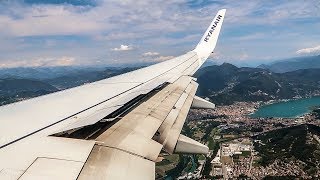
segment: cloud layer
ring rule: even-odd
[[[303,55],[316,54],[320,54],[320,44],[319,46],[308,48],[301,49],[295,52],[298,53],[296,54]]]
[[[134,62],[159,59],[164,59],[182,54],[194,48],[217,11],[223,7],[228,10],[216,51],[220,55],[214,57],[220,61],[251,63],[258,60],[269,61],[275,59],[284,58],[296,55],[296,49],[302,49],[319,43],[320,35],[318,31],[320,27],[319,1],[315,0],[304,1],[298,0],[243,1],[235,0],[174,0],[170,1],[128,0],[123,1],[113,0],[58,0],[49,0],[45,1],[35,0],[12,0],[0,2],[0,64],[19,64],[18,61],[25,62],[32,62],[40,57],[48,57],[52,59],[56,57],[74,57],[73,64],[93,64],[100,63],[105,64]],[[297,54],[308,52],[303,50]]]
[[[76,65],[75,62],[75,58],[71,57],[59,57],[55,58],[41,58],[25,60],[10,60],[4,61],[0,63],[0,68],[7,68],[26,67],[48,67],[65,66],[69,66]]]

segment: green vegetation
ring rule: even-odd
[[[263,128],[261,127],[252,127],[251,130],[253,132],[262,132],[263,130]]]
[[[188,123],[185,123],[184,127],[183,125],[182,134],[183,134],[188,137],[193,138],[195,137],[193,137],[196,130],[196,128],[189,128],[191,127],[186,124]]]
[[[312,115],[314,115],[316,119],[320,119],[320,108],[319,107],[317,108],[312,111]]]
[[[174,179],[175,178],[179,176],[183,171],[188,164],[189,162],[188,157],[184,155],[179,155],[179,161],[177,165],[172,169],[166,172],[166,175]]]
[[[172,162],[167,159],[163,159],[162,161],[157,163],[157,166],[163,166],[171,164]]]
[[[213,150],[217,143],[215,143],[213,139],[210,137],[208,142],[208,146],[210,150]]]
[[[220,144],[218,143],[216,143],[216,146],[215,146],[213,150],[212,148],[213,152],[211,158],[207,158],[203,171],[203,177],[206,178],[214,178],[210,176],[211,168],[211,162],[214,158],[218,151],[220,147]]]
[[[212,136],[213,135],[212,132],[213,131],[215,127],[219,126],[220,124],[219,122],[211,121],[207,122],[209,123],[205,123],[207,124],[206,127],[200,128],[203,129],[204,129],[204,135],[201,140],[201,141],[208,142],[210,138],[212,139],[211,135]]]
[[[246,180],[250,178],[248,176],[244,174],[240,174],[238,178],[236,179],[241,180]]]
[[[294,176],[267,176],[262,179],[264,180],[287,180],[298,179],[298,177]]]
[[[251,156],[251,151],[242,151],[241,157],[242,156],[247,157]]]
[[[195,171],[197,166],[198,166],[198,156],[196,155],[185,155],[179,154],[181,155],[175,154],[173,155],[164,156],[166,157],[160,162],[156,163],[157,173],[159,178],[162,177],[166,176],[166,177],[174,179],[181,175],[184,172],[191,172]]]
[[[275,130],[255,137],[256,140],[261,140],[261,142],[254,142],[255,149],[259,152],[259,156],[262,158],[259,161],[259,165],[266,166],[272,163],[277,159],[278,159],[285,163],[289,162],[291,160],[299,160],[305,163],[304,168],[303,166],[304,171],[311,175],[315,172],[315,168],[319,168],[320,162],[320,149],[319,144],[312,141],[312,134],[320,136],[320,127],[312,125],[301,125],[277,130]]]
[[[207,158],[203,155],[197,155],[199,161],[200,160],[205,160]]]
[[[164,158],[168,160],[171,162],[178,162],[179,158],[179,155],[177,154],[171,154],[173,155],[169,155]]]
[[[175,154],[171,155],[170,155],[163,157],[166,159],[164,159],[160,162],[156,163],[156,171],[158,175],[158,177],[162,177],[166,175],[166,171],[167,172],[175,168],[179,161],[179,155]]]

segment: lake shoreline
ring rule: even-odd
[[[311,112],[315,107],[320,106],[320,96],[316,94],[316,96],[301,98],[292,99],[288,99],[274,100],[266,102],[259,102],[257,107],[253,112],[249,114],[249,117],[254,118],[287,118],[291,119],[294,118],[299,118],[304,116]],[[286,106],[291,106],[289,107],[284,107]]]

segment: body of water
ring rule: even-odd
[[[311,108],[315,106],[320,106],[320,96],[316,96],[316,97],[301,99],[296,100],[292,100],[285,102],[281,102],[263,106],[261,107],[250,116],[255,118],[259,117],[275,117],[288,118],[292,118],[304,115],[312,110]]]

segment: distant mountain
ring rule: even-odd
[[[56,91],[73,87],[100,80],[121,74],[137,69],[137,67],[131,68],[90,68],[84,69],[78,68],[67,67],[63,68],[19,68],[19,72],[14,72],[12,69],[8,72],[14,73],[13,77],[9,77],[0,79],[0,105],[2,105],[46,94],[51,93]],[[32,77],[32,79],[26,79],[19,77],[15,76],[19,74],[25,72],[31,73],[35,71],[36,75],[26,74],[21,74],[25,77]],[[49,70],[46,74],[45,69]]]
[[[106,78],[124,73],[143,67],[144,66],[134,67],[97,67],[89,66],[91,67],[85,66],[64,66],[60,67],[32,67],[22,68],[24,67],[16,68],[4,68],[0,69],[0,79],[12,78],[15,79],[30,79],[39,80],[50,84],[60,89],[64,89],[68,88],[73,87],[87,83],[92,82]]]
[[[320,94],[320,69],[307,69],[284,73],[273,73],[268,70],[259,68],[249,68],[247,67],[239,68],[231,64],[225,63],[219,66],[215,65],[201,68],[195,75],[200,85],[198,89],[198,95],[210,98],[215,104],[231,104],[236,101],[263,101],[281,99],[289,99],[298,97],[302,97]],[[105,68],[101,69],[88,71],[86,70],[73,71],[69,74],[64,70],[59,70],[55,69],[56,72],[63,72],[61,76],[56,77],[58,73],[53,76],[56,78],[50,78],[39,80],[33,80],[21,78],[0,78],[0,103],[2,104],[45,94],[64,89],[69,88],[103,79],[128,72],[139,68]]]
[[[102,71],[106,68],[102,67],[97,67],[67,66],[61,66],[57,67],[28,67],[8,68],[4,68],[0,69],[0,78],[12,78],[31,79],[35,79],[39,80],[50,79],[59,77],[67,75],[78,74],[95,71]],[[113,69],[111,66],[109,69]],[[113,68],[116,69],[120,69],[118,68]]]
[[[320,55],[316,56],[300,57],[284,60],[275,62],[269,65],[263,64],[257,67],[258,68],[267,69],[273,72],[277,73],[281,73],[293,71],[301,69],[307,69],[316,68],[320,68]]]
[[[300,97],[309,96],[320,92],[320,69],[311,69],[301,70],[285,73],[273,73],[268,70],[257,68],[237,68],[236,66],[225,63],[219,66],[210,66],[199,70],[195,75],[199,84],[198,95],[205,97],[209,97],[215,104],[231,104],[236,101],[263,101],[281,99],[290,99],[296,97]]]
[[[58,88],[59,89],[65,89],[81,85],[87,83],[93,82],[107,78],[118,75],[135,70],[140,68],[134,67],[136,68],[106,68],[94,71],[80,71],[76,73],[66,74],[65,75],[50,79],[42,80]]]
[[[33,91],[42,90],[51,91],[55,91],[58,89],[53,86],[49,84],[40,81],[25,79],[19,79],[10,78],[6,79],[0,79],[0,92],[4,92],[6,93],[10,92],[14,93],[24,91]]]
[[[37,80],[21,79],[8,78],[4,79],[0,79],[0,105],[6,104],[14,102],[28,98],[34,97],[58,91],[58,89],[51,85]]]

